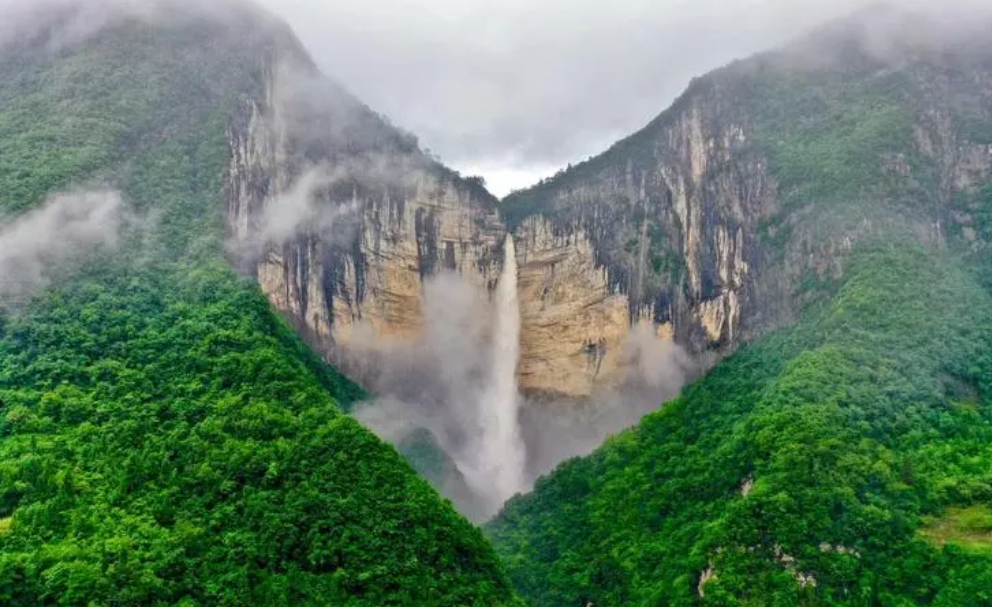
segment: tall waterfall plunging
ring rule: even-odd
[[[424,281],[424,329],[418,340],[368,361],[379,372],[373,389],[381,396],[355,407],[353,414],[385,440],[393,442],[415,466],[469,518],[480,523],[492,517],[509,497],[529,489],[534,479],[567,458],[589,453],[607,436],[635,424],[641,416],[674,395],[673,384],[681,385],[679,353],[671,343],[658,337],[653,326],[641,325],[621,347],[626,373],[622,384],[595,393],[596,401],[580,409],[571,401],[548,402],[542,398],[530,400],[518,390],[517,374],[524,330],[515,243],[508,235],[504,244],[504,260],[494,289],[490,290],[456,272],[441,273]]]
[[[521,321],[517,285],[517,267],[513,237],[507,234],[504,247],[504,263],[494,296],[491,372],[487,388],[479,404],[481,440],[477,451],[476,470],[484,474],[472,475],[486,484],[475,488],[478,492],[489,495],[491,503],[500,503],[523,489],[526,454],[520,430],[518,415],[520,400],[516,372],[519,357]]]

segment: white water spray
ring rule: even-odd
[[[479,481],[474,489],[489,498],[486,502],[499,504],[524,488],[525,447],[521,435],[518,416],[520,397],[518,391],[516,372],[518,362],[521,324],[517,284],[517,268],[513,238],[507,234],[504,251],[504,263],[495,294],[491,373],[487,388],[479,403],[480,439],[472,466],[476,473],[466,476]]]
[[[519,393],[516,374],[522,333],[516,259],[513,239],[506,238],[503,265],[495,290],[491,294],[457,273],[445,273],[426,280],[424,295],[425,327],[419,341],[375,358],[356,360],[380,373],[373,388],[383,397],[355,408],[355,415],[383,439],[405,447],[440,449],[446,457],[440,470],[433,456],[416,460],[466,516],[479,524],[493,516],[507,499],[529,488],[536,475],[547,472],[564,459],[588,454],[608,436],[636,423],[639,418],[676,394],[691,366],[676,346],[658,338],[652,325],[639,326],[621,347],[620,364],[626,369],[621,384],[594,392],[590,404],[580,404],[566,398],[559,402],[528,400]],[[382,346],[369,328],[369,351]]]

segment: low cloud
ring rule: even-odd
[[[620,0],[608,4],[594,0],[375,0],[357,3],[310,0],[258,0],[293,26],[321,68],[364,102],[416,134],[446,162],[468,173],[483,172],[500,195],[606,149],[614,141],[635,131],[667,107],[692,78],[736,59],[784,44],[829,21],[881,3],[875,0],[704,0],[689,3],[671,0]],[[245,13],[234,8],[251,4],[246,0],[0,0],[0,44],[43,36],[52,50],[83,41],[103,28],[128,18],[169,23],[195,14],[218,18]],[[991,8],[986,0],[901,0],[888,6],[926,12],[926,18],[894,34],[898,40],[982,40]],[[887,52],[884,29],[866,31],[869,44]]]
[[[116,247],[126,218],[120,193],[111,191],[94,191],[54,195],[40,208],[9,219],[0,226],[0,300],[7,304],[29,298],[48,286],[59,271],[97,250]]]
[[[325,167],[315,167],[307,170],[285,190],[267,199],[259,216],[250,218],[251,223],[247,231],[233,235],[227,244],[228,253],[240,263],[250,263],[259,258],[268,250],[284,245],[304,234],[313,234],[321,237],[325,242],[348,241],[354,237],[357,229],[359,202],[354,197],[341,199],[333,196],[334,187],[351,175],[340,166],[336,171]]]
[[[321,67],[365,101],[415,133],[446,162],[466,172],[481,171],[500,192],[535,182],[541,175],[607,149],[614,141],[639,129],[668,106],[693,78],[727,63],[785,43],[826,22],[879,3],[875,0],[619,0],[607,3],[596,0],[379,0],[355,3],[314,0],[260,0],[292,24]],[[940,29],[954,31],[991,11],[987,0],[899,0],[888,3],[893,7],[926,10],[935,15],[911,30],[913,36],[925,37]]]
[[[532,399],[524,410],[522,426],[528,450],[528,480],[531,484],[540,476],[549,472],[566,459],[589,454],[601,445],[606,438],[634,426],[647,414],[657,410],[666,402],[676,397],[685,383],[698,375],[703,369],[701,362],[688,355],[682,347],[669,340],[658,337],[651,323],[638,323],[621,346],[621,377],[617,384],[597,387],[589,397],[582,399]]]
[[[236,232],[228,244],[229,252],[235,257],[250,264],[271,248],[278,247],[306,235],[319,237],[325,245],[351,246],[355,238],[362,208],[369,199],[409,200],[418,192],[431,169],[430,160],[419,151],[415,137],[392,128],[386,119],[372,111],[332,81],[308,70],[305,64],[283,61],[274,67],[274,79],[270,103],[262,120],[272,140],[260,145],[261,165],[246,169],[265,171],[263,190],[250,192],[248,196],[264,196],[262,206],[249,217],[238,218]]]
[[[258,259],[267,251],[289,243],[304,235],[318,237],[325,246],[350,246],[358,235],[362,210],[369,196],[402,199],[407,198],[420,187],[424,172],[418,158],[397,154],[357,154],[339,157],[334,161],[307,168],[296,178],[267,197],[259,213],[249,218],[248,228],[232,235],[227,244],[228,253],[239,262],[251,262]]]
[[[484,292],[457,274],[445,273],[427,279],[424,286],[424,325],[420,339],[414,343],[389,343],[370,329],[355,335],[346,351],[340,352],[342,366],[364,382],[379,399],[356,407],[354,414],[381,437],[399,445],[420,429],[428,429],[437,443],[469,485],[478,486],[488,480],[471,477],[476,465],[476,456],[486,430],[486,412],[482,410],[491,377],[489,371],[493,365],[493,351],[491,347],[493,310]],[[498,504],[499,498],[476,493],[470,503],[462,501],[459,505],[465,513],[476,518],[488,516]],[[464,498],[466,486],[458,489]]]
[[[237,0],[209,0],[205,2],[195,2],[188,0],[0,0],[0,12],[3,16],[0,26],[0,48],[9,43],[41,43],[46,51],[56,52],[87,41],[106,27],[111,27],[131,19],[157,23],[174,23],[191,16],[206,16],[220,18],[231,13],[233,6],[246,4]]]

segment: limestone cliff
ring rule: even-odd
[[[244,99],[239,115],[229,130],[228,213],[236,257],[254,275],[275,306],[328,358],[365,381],[371,371],[358,363],[370,353],[416,338],[423,322],[423,281],[444,270],[456,271],[481,289],[491,288],[499,273],[505,229],[499,221],[495,199],[476,181],[463,179],[420,152],[413,137],[400,132],[319,74],[301,56],[276,57],[266,70],[259,96]],[[294,226],[273,235],[270,224],[284,221],[295,212],[300,216]]]
[[[658,336],[702,347],[735,343],[751,324],[740,316],[742,307],[753,298],[751,275],[765,260],[753,240],[761,220],[777,209],[775,189],[760,160],[746,154],[753,129],[750,119],[734,105],[733,98],[722,95],[718,82],[714,90],[692,91],[652,127],[648,138],[623,142],[599,157],[533,189],[513,195],[503,204],[516,227],[521,254],[524,309],[523,377],[533,376],[528,385],[579,395],[588,394],[594,383],[615,380],[623,342],[637,321],[654,322]]]
[[[992,97],[992,73],[971,55],[912,47],[883,57],[867,46],[864,32],[836,23],[793,46],[742,61],[697,79],[669,110],[610,150],[502,201],[501,209],[519,239],[524,326],[521,375],[525,385],[578,395],[587,394],[594,383],[616,380],[622,344],[635,321],[652,321],[659,336],[671,338],[697,354],[708,350],[722,356],[750,337],[785,323],[843,271],[844,259],[856,240],[901,231],[938,246],[966,245],[977,252],[988,249],[989,227],[975,229],[975,213],[992,165],[992,140],[980,125],[988,123]],[[829,186],[813,192],[803,186],[812,178]]]
[[[256,96],[246,96],[230,129],[229,220],[236,242],[267,238],[240,258],[272,300],[327,357],[363,379],[371,369],[355,367],[345,351],[377,352],[416,337],[423,323],[424,280],[443,270],[456,270],[479,288],[491,290],[501,267],[501,244],[507,229],[516,235],[523,325],[519,374],[522,389],[581,397],[621,379],[625,344],[635,323],[652,323],[658,339],[676,341],[691,352],[724,355],[749,337],[786,323],[843,272],[843,258],[857,240],[899,229],[940,247],[961,243],[979,255],[992,243],[992,229],[976,210],[992,161],[992,135],[985,131],[992,99],[989,71],[968,53],[933,52],[922,46],[876,53],[880,38],[847,25],[829,27],[790,47],[743,60],[695,80],[671,108],[608,151],[499,203],[476,181],[463,179],[421,152],[412,136],[402,133],[318,73],[296,46],[275,53],[263,70]],[[315,166],[326,173],[304,195],[317,206],[286,234],[270,238],[267,213],[294,196]]]
[[[506,230],[495,201],[477,184],[461,179],[421,154],[412,138],[398,132],[335,85],[322,80],[301,55],[276,55],[266,67],[258,95],[246,98],[229,131],[228,216],[235,242],[256,244],[236,253],[274,303],[331,360],[363,380],[372,378],[375,353],[416,338],[422,325],[424,279],[443,270],[457,271],[481,289],[491,289],[501,268],[501,243]],[[741,325],[741,303],[749,297],[745,280],[754,256],[745,253],[747,238],[776,200],[758,161],[742,166],[732,160],[748,144],[746,115],[735,122],[727,117],[728,106],[699,96],[686,112],[672,110],[675,119],[668,132],[668,164],[655,172],[630,160],[603,172],[603,179],[569,191],[581,203],[532,217],[517,227],[519,274],[523,324],[519,376],[522,389],[580,397],[589,395],[596,385],[617,382],[622,372],[623,345],[636,321],[655,322],[657,337],[706,345],[732,343]],[[293,229],[270,238],[269,222],[295,210],[281,199],[295,195],[314,200],[318,208]],[[294,194],[316,165],[335,174]],[[729,206],[709,196],[710,191],[734,201]]]

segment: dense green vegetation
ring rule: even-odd
[[[363,396],[359,388],[323,364],[273,312],[252,281],[238,277],[223,260],[223,186],[228,118],[240,95],[255,94],[272,32],[264,23],[231,31],[208,25],[171,30],[132,24],[104,32],[84,45],[52,55],[23,45],[0,56],[0,207],[10,214],[39,204],[52,191],[95,182],[121,188],[132,211],[149,219],[117,250],[63,268],[68,277],[23,308],[0,317],[0,603],[13,606],[184,605],[509,605],[517,602],[487,540],[413,472],[402,456],[341,412],[340,406]]]
[[[0,314],[0,602],[5,605],[474,605],[519,605],[510,582],[536,606],[772,605],[992,606],[992,256],[992,191],[985,187],[942,200],[930,161],[908,154],[918,89],[898,71],[877,77],[854,63],[839,71],[732,71],[736,111],[752,113],[756,132],[754,152],[767,160],[783,202],[780,215],[764,218],[768,245],[784,249],[799,228],[814,239],[869,217],[899,219],[860,236],[839,280],[808,270],[797,287],[809,302],[798,323],[749,344],[636,428],[616,436],[590,457],[571,460],[537,484],[534,494],[515,498],[487,529],[504,563],[483,536],[415,474],[403,457],[421,462],[424,474],[439,483],[450,466],[427,436],[415,436],[397,452],[342,413],[363,391],[320,361],[272,310],[252,282],[235,274],[223,259],[226,130],[235,104],[261,91],[265,56],[280,39],[271,25],[250,17],[232,29],[204,24],[164,30],[131,23],[54,54],[32,44],[5,49],[0,59],[0,211],[11,215],[39,205],[52,192],[90,184],[117,186],[144,224],[126,236],[120,250],[74,261],[62,280],[24,307]],[[607,153],[503,203],[504,216],[513,225],[531,212],[552,210],[547,197],[630,156],[652,164],[653,138],[710,79],[701,79],[669,112]],[[911,228],[938,203],[951,204],[968,218],[949,229],[949,248],[925,246]],[[666,249],[667,233],[651,224],[649,262],[655,272],[680,273],[684,261]],[[964,104],[958,126],[975,142],[989,139],[982,109]],[[470,181],[479,201],[490,200],[478,180]],[[373,144],[394,136],[380,123]],[[803,224],[789,218],[812,209]]]
[[[500,570],[484,538],[416,476],[398,454],[339,411],[320,378],[308,366],[289,327],[274,317],[263,297],[222,267],[158,267],[137,273],[110,267],[50,294],[30,312],[9,320],[0,345],[0,396],[4,400],[0,432],[0,518],[11,517],[0,538],[0,595],[8,605],[84,605],[96,603],[219,605],[358,604],[468,604],[489,596],[488,605],[507,592],[493,573]]]
[[[992,605],[992,559],[958,547],[953,538],[940,550],[918,533],[926,516],[940,516],[945,509],[992,502],[992,298],[954,260],[906,242],[867,246],[857,254],[832,303],[809,311],[799,326],[773,334],[743,349],[635,429],[615,437],[592,457],[569,462],[539,483],[533,495],[513,500],[489,530],[519,590],[536,605],[686,605],[905,604]],[[705,601],[697,593],[700,577],[711,565],[717,576],[704,585]],[[797,583],[798,574],[813,576],[816,586]]]
[[[413,475],[396,454],[340,413],[316,374],[308,369],[288,328],[274,318],[264,299],[224,269],[198,266],[133,273],[112,268],[49,295],[30,312],[8,322],[0,350],[3,363],[2,515],[13,519],[1,539],[3,587],[14,604],[84,604],[102,596],[132,604],[190,599],[193,604],[285,604],[297,600],[363,599],[375,604],[437,598],[453,589],[432,585],[431,569],[444,570],[472,554],[464,569],[483,578],[487,563],[481,536],[459,548],[425,541],[415,532],[436,534],[435,525],[473,537],[473,530]],[[417,580],[416,589],[386,590],[407,575]],[[403,559],[398,563],[382,556],[393,551]]]
[[[842,277],[801,265],[793,288],[802,313],[798,322],[748,344],[634,429],[614,437],[593,455],[567,462],[539,482],[531,495],[514,498],[487,528],[519,592],[537,607],[719,605],[723,606],[868,605],[992,606],[992,521],[992,258],[989,254],[991,190],[979,183],[953,195],[942,150],[925,152],[914,131],[936,106],[952,120],[938,137],[959,137],[954,146],[985,142],[990,118],[980,109],[987,68],[954,61],[891,66],[843,48],[838,60],[802,65],[784,52],[741,62],[696,81],[671,110],[603,155],[507,201],[516,213],[552,213],[570,187],[653,157],[652,143],[693,95],[727,105],[720,120],[735,121],[743,109],[755,132],[743,155],[765,162],[781,203],[759,223],[759,232],[775,263],[763,272],[785,271],[781,257],[790,249],[814,256],[817,247],[847,241]],[[938,221],[946,231],[939,245],[931,235]]]
[[[758,148],[768,160],[770,170],[776,177],[784,206],[815,202],[820,205],[857,203],[890,196],[892,189],[902,186],[900,176],[885,172],[882,157],[910,148],[914,119],[906,74],[898,71],[881,77],[855,65],[845,70],[822,70],[768,69],[749,75],[747,82],[753,105]]]

